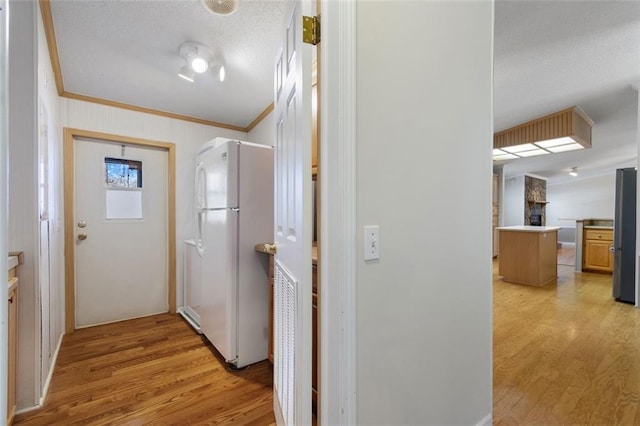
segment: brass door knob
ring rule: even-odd
[[[79,233],[81,234],[77,234],[79,235],[77,236],[79,240],[83,240],[87,239],[88,235],[85,233]]]

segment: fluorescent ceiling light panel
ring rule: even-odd
[[[574,139],[570,137],[563,137],[561,138],[553,139],[537,142],[535,142],[536,145],[543,148],[548,148],[563,145],[576,143]]]
[[[532,144],[521,144],[523,145],[518,145],[500,148],[504,151],[511,153],[518,153],[523,151],[527,151],[536,149],[539,148]]]
[[[542,149],[533,149],[535,150],[531,150],[519,152],[516,154],[521,157],[528,157],[541,155],[550,154],[550,152]]]
[[[511,159],[514,159],[521,158],[513,154],[504,153],[506,154],[498,155],[494,155],[493,158],[494,161],[499,161]]]
[[[585,148],[581,145],[577,143],[573,143],[573,144],[564,145],[553,147],[548,148],[551,152],[556,153],[570,151],[583,149]]]

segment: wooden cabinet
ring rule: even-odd
[[[583,241],[583,262],[582,267],[583,271],[603,272],[612,273],[613,269],[614,254],[610,249],[613,245],[613,230],[609,229],[585,229]]]
[[[17,365],[18,311],[18,278],[16,275],[16,268],[12,268],[9,272],[8,283],[8,344],[7,397],[7,424],[11,424],[15,415],[16,407],[16,397],[17,391],[16,387],[17,381]]]

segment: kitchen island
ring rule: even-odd
[[[537,286],[543,286],[557,278],[557,232],[561,227],[549,226],[510,226],[497,228],[500,234],[499,275],[507,282]]]

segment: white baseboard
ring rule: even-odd
[[[40,407],[44,406],[54,371],[56,366],[57,360],[58,355],[60,350],[63,338],[65,334],[63,332],[59,339],[55,350],[53,354],[50,370],[44,385],[42,393],[40,398],[39,405]]]
[[[52,379],[53,374],[56,365],[57,359],[61,346],[64,335],[64,332],[60,337],[55,350],[53,354],[52,365],[53,366],[50,370],[44,385],[42,393],[39,399],[39,403],[36,405],[16,410],[16,415],[25,413],[29,412],[43,408],[47,396],[50,383]]]
[[[492,424],[492,413],[489,413],[488,415],[484,417],[481,421],[476,424],[476,426],[491,426]]]

